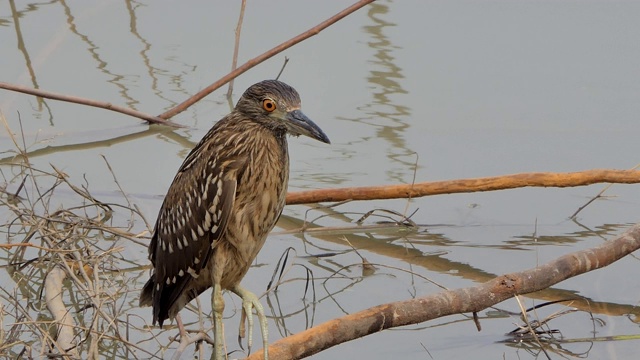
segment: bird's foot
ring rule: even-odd
[[[183,324],[179,314],[176,317],[176,321],[179,329],[180,337],[180,342],[178,347],[172,359],[176,360],[180,359],[181,355],[188,346],[194,343],[202,342],[203,341],[215,346],[215,342],[202,330],[193,336],[189,336]]]
[[[231,289],[233,292],[242,298],[242,308],[243,308],[238,339],[240,345],[242,348],[242,339],[245,335],[244,319],[246,318],[248,326],[248,337],[247,342],[248,352],[251,353],[253,323],[252,310],[255,309],[260,325],[263,343],[264,359],[268,360],[268,326],[266,317],[264,313],[264,309],[256,295],[249,291],[239,286],[237,286]]]

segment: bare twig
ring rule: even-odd
[[[9,249],[16,247],[30,247],[41,250],[49,252],[54,252],[69,253],[73,250],[55,249],[44,247],[29,243],[16,243],[14,244],[0,244],[0,248]]]
[[[596,200],[602,197],[602,196],[607,190],[613,186],[613,185],[614,184],[610,183],[601,190],[597,195],[593,197],[584,204],[577,209],[569,218],[570,219],[575,219],[578,214],[584,209]]]
[[[237,25],[235,32],[235,40],[231,71],[235,70],[237,66],[237,61],[240,41],[240,37],[242,26],[245,8],[246,8],[246,0],[242,0],[241,5],[239,17]],[[227,97],[232,104],[231,97],[232,97],[234,80],[232,78],[229,82],[229,86],[227,94]]]
[[[235,70],[224,76],[215,82],[180,104],[160,115],[160,118],[169,119],[185,110],[203,98],[224,85],[231,80],[242,74],[255,66],[281,52],[313,36],[347,16],[375,0],[360,0],[354,4],[316,26],[258,56],[246,62]]]
[[[574,220],[579,213],[593,202],[598,199],[602,197],[602,195],[614,184],[609,184],[603,188],[599,193],[577,209],[569,218]],[[632,168],[630,169],[632,170],[637,170],[640,166],[640,164],[639,164]]]
[[[34,95],[40,97],[74,103],[100,108],[117,112],[142,119],[150,123],[166,125],[178,128],[183,128],[185,126],[165,120],[162,118],[131,109],[111,104],[111,103],[69,95],[65,95],[56,93],[3,82],[0,82],[0,88],[13,91]]]
[[[285,58],[282,66],[281,69],[278,74],[276,78],[276,80],[278,80],[282,74],[289,60],[289,58],[285,56]]]
[[[64,358],[99,358],[103,342],[108,339],[129,350],[134,349],[143,353],[148,359],[152,354],[120,336],[119,321],[122,309],[118,309],[116,303],[129,292],[127,284],[118,275],[125,271],[120,264],[129,260],[116,258],[113,254],[124,249],[116,246],[116,242],[99,240],[108,238],[108,234],[130,238],[136,236],[120,228],[109,226],[111,207],[128,208],[133,216],[138,210],[118,204],[109,204],[99,201],[89,193],[88,186],[76,186],[70,183],[67,174],[54,168],[53,173],[33,168],[24,149],[26,144],[5,125],[16,146],[16,153],[23,154],[23,162],[11,167],[21,171],[10,181],[19,184],[21,198],[15,201],[8,197],[0,197],[0,204],[15,215],[5,226],[8,241],[16,243],[0,244],[0,248],[10,254],[7,264],[0,267],[11,269],[11,275],[18,285],[12,294],[0,288],[0,300],[3,304],[6,299],[15,312],[10,314],[12,324],[7,332],[0,333],[0,353],[11,358],[56,356]],[[77,198],[65,197],[65,202],[74,200],[80,202],[74,206],[59,207],[54,196],[56,189],[67,186]],[[39,313],[39,291],[44,288],[46,304],[54,316],[53,322],[33,315]],[[62,280],[65,276],[68,280],[70,292],[65,291],[62,299]],[[50,332],[52,326],[59,332],[56,340]],[[76,311],[80,305],[82,309],[91,308],[92,312]],[[109,249],[103,250],[104,245],[111,243]],[[8,313],[0,311],[0,318]],[[23,304],[23,299],[29,299],[27,304]],[[20,346],[28,352],[20,352]]]
[[[297,204],[323,202],[330,202],[350,200],[363,200],[405,198],[412,198],[433,195],[503,190],[524,187],[569,187],[584,186],[599,183],[624,183],[629,184],[640,183],[640,170],[623,170],[598,169],[579,172],[565,173],[525,173],[492,177],[431,182],[425,182],[412,184],[328,189],[287,193],[287,204]]]
[[[550,360],[551,358],[540,342],[540,340],[532,326],[529,326],[529,331],[532,337],[539,346],[539,348],[543,351],[547,358],[548,359]],[[528,319],[527,312],[520,298],[520,296],[516,295],[514,297],[518,304],[521,310],[522,317],[525,323],[528,324],[530,323]]]

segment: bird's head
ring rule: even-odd
[[[260,123],[272,129],[280,129],[285,131],[294,136],[304,135],[325,143],[330,143],[329,139],[323,131],[310,119],[300,110],[301,106],[301,101],[298,93],[294,88],[282,82],[275,80],[266,80],[250,86],[241,97],[236,105],[235,110]]]

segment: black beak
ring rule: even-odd
[[[300,110],[294,110],[287,113],[286,118],[287,129],[289,133],[296,136],[300,135],[304,135],[316,140],[329,144],[330,144],[330,141],[326,134],[310,119]]]

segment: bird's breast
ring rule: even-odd
[[[227,272],[223,277],[224,286],[231,286],[240,281],[264,244],[268,234],[275,225],[284,207],[289,173],[289,162],[285,139],[284,147],[277,137],[272,136],[261,139],[247,148],[251,149],[244,169],[240,169],[234,205],[224,238],[220,245],[227,244],[224,249],[215,250],[219,253],[226,252],[225,257],[233,259],[233,266],[227,262],[227,269],[234,267],[233,273]]]

